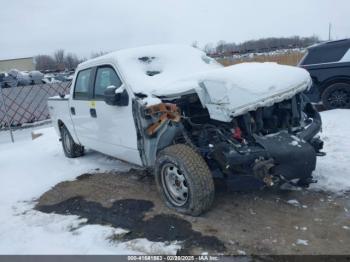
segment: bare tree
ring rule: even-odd
[[[64,65],[65,59],[65,51],[63,49],[59,49],[54,52],[54,57],[56,64],[57,70],[60,70],[61,71],[65,69],[65,63]]]
[[[239,44],[233,43],[227,43],[221,40],[217,44],[215,49],[217,55],[227,54],[227,55],[238,52],[238,53],[261,52],[266,52],[275,50],[280,49],[304,48],[312,44],[320,42],[319,38],[315,36],[310,37],[306,37],[292,36],[293,37],[275,38],[277,37],[264,38],[256,40],[250,40]]]
[[[56,65],[55,61],[51,56],[47,55],[39,55],[35,57],[36,69],[37,70],[43,71],[48,70],[52,70],[56,69]]]
[[[204,52],[208,55],[215,53],[215,49],[212,43],[209,43],[205,45],[204,48]]]
[[[55,51],[53,55],[52,56],[48,55],[39,55],[35,57],[36,65],[36,69],[41,71],[50,70],[57,70],[62,71],[66,69],[72,70],[76,68],[78,64],[86,60],[86,58],[79,58],[76,54],[72,53],[67,53],[69,54],[65,55],[65,51],[62,49],[58,49],[60,50]]]
[[[77,57],[78,56],[72,53],[68,53],[64,58],[65,69],[66,68],[70,70],[71,70],[75,69],[80,62],[80,59]]]
[[[198,49],[199,48],[199,44],[197,40],[196,40],[192,42],[191,46]]]
[[[219,54],[224,52],[225,50],[225,48],[226,42],[222,40],[220,40],[217,44],[216,48],[216,52],[219,53]]]
[[[108,53],[109,52],[103,51],[99,51],[97,52],[92,52],[90,57],[93,58],[99,57],[104,55]]]

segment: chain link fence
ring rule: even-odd
[[[12,131],[37,124],[50,121],[49,110],[48,112],[47,101],[48,97],[55,96],[61,94],[69,94],[70,82],[62,82],[60,83],[44,84],[25,86],[20,86],[8,88],[0,88],[0,132],[5,131],[10,131],[12,142],[13,140]]]

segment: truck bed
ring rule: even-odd
[[[74,129],[73,123],[71,117],[71,113],[69,107],[69,94],[64,97],[56,96],[48,98],[48,105],[49,111],[52,121],[52,123],[59,137],[61,136],[60,129],[60,123],[64,123],[67,128],[72,136],[75,142],[79,142]]]

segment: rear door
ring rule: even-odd
[[[129,98],[129,102],[127,106],[113,106],[109,105],[104,102],[104,92],[108,86],[114,86],[121,89],[127,89],[116,69],[111,65],[100,65],[96,69],[93,92],[93,100],[92,105],[94,108],[96,116],[94,117],[95,125],[94,124],[96,138],[99,142],[99,146],[98,151],[141,166],[142,164],[137,144],[137,134],[132,109],[132,94],[128,90]]]
[[[69,104],[71,115],[72,120],[77,137],[80,143],[84,146],[94,149],[96,142],[94,138],[95,137],[96,123],[93,121],[91,121],[90,108],[91,101],[93,93],[94,68],[87,68],[89,69],[84,69],[78,72],[73,88],[74,88],[71,99]]]

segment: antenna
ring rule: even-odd
[[[331,35],[332,25],[333,24],[329,23],[329,41],[331,41]]]

